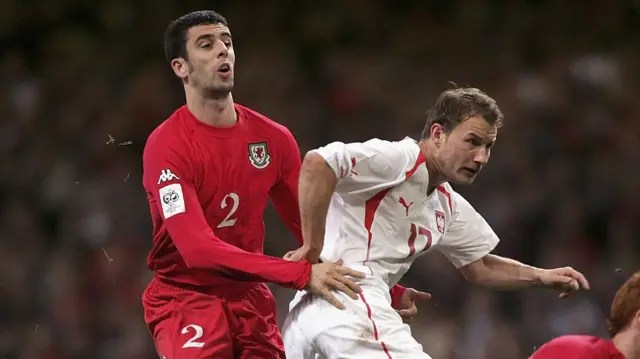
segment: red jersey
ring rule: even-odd
[[[309,280],[311,265],[308,261],[293,262],[263,255],[264,228],[263,213],[269,197],[273,202],[274,206],[289,228],[301,240],[297,190],[301,158],[297,143],[287,128],[250,109],[236,104],[237,122],[234,126],[224,128],[212,127],[197,120],[185,104],[152,132],[147,141],[143,156],[143,184],[147,192],[153,224],[153,247],[148,257],[148,266],[158,277],[171,283],[198,286],[214,286],[227,284],[240,280],[265,281],[299,289],[303,288]]]
[[[545,344],[532,355],[529,359],[625,359],[624,355],[618,351],[611,340],[591,336],[581,335],[566,335],[554,339]]]

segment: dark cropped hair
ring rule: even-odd
[[[186,48],[187,38],[187,33],[190,28],[201,25],[222,24],[228,26],[227,20],[223,16],[216,12],[211,10],[201,10],[186,14],[170,22],[165,32],[164,38],[165,56],[170,63],[173,59],[180,58],[187,59],[187,52]]]

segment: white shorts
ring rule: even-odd
[[[303,291],[298,292],[290,304],[290,310],[283,327],[283,337],[287,359],[350,359],[354,358],[379,359],[431,359],[431,357],[423,352],[422,346],[412,337],[409,326],[403,322],[400,316],[391,306],[391,300],[388,287],[381,279],[372,276],[357,281],[363,291],[359,299],[354,300],[340,292],[333,294],[346,305],[344,310],[339,310],[322,298]]]

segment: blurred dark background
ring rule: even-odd
[[[164,60],[162,38],[168,21],[194,9],[216,9],[229,19],[237,53],[236,101],[263,113],[293,130],[303,152],[334,140],[355,141],[378,137],[391,140],[420,135],[424,112],[451,82],[481,88],[497,99],[507,118],[489,165],[474,186],[459,189],[492,225],[501,238],[498,253],[544,267],[571,265],[587,274],[594,290],[563,301],[543,289],[510,294],[471,288],[444,258],[434,253],[420,259],[402,283],[434,294],[433,301],[422,304],[419,318],[411,325],[415,336],[434,359],[523,359],[545,340],[564,333],[606,334],[604,319],[615,288],[639,267],[640,191],[640,87],[639,69],[640,1],[546,1],[429,1],[403,0],[248,1],[2,0],[0,8],[0,199],[2,238],[0,245],[0,359],[69,359],[92,358],[150,359],[157,357],[142,318],[140,295],[151,276],[145,265],[152,238],[148,207],[141,183],[141,154],[147,134],[184,101],[182,87]],[[266,252],[280,256],[296,244],[272,210],[266,213],[267,231]],[[282,320],[293,292],[274,287]]]

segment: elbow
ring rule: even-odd
[[[197,257],[190,255],[181,254],[183,260],[185,265],[188,269],[197,269],[201,267],[199,261],[198,263]]]
[[[308,151],[305,155],[303,160],[302,167],[308,169],[318,169],[328,165],[327,164],[325,160],[322,156],[317,153],[313,151]]]
[[[469,282],[475,285],[481,285],[485,282],[486,274],[488,270],[485,264],[483,259],[480,259],[463,267],[459,270],[465,279]]]
[[[186,248],[179,251],[182,258],[186,267],[190,269],[203,269],[205,266],[201,252],[196,248]]]
[[[461,272],[466,281],[475,285],[477,285],[481,283],[482,282],[481,275],[480,275],[476,272],[464,270],[461,270]]]

